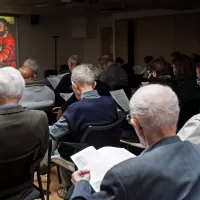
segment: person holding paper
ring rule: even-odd
[[[94,73],[88,65],[80,65],[75,68],[72,72],[71,81],[72,79],[72,87],[76,97],[79,101],[73,104],[64,112],[62,116],[50,129],[50,134],[54,139],[69,142],[74,142],[78,143],[80,140],[82,135],[86,129],[90,126],[102,126],[112,124],[118,120],[117,109],[116,105],[112,98],[108,96],[100,96],[96,90],[94,90],[95,86],[96,86],[95,77]],[[65,152],[65,146],[61,143],[59,146],[59,151],[65,159],[69,159],[74,153],[74,149],[69,147]],[[65,177],[67,187],[70,186],[69,180],[67,183],[68,176],[63,173]],[[56,149],[56,143],[54,140],[53,143],[54,149]],[[61,192],[62,194],[63,189],[60,189],[59,195],[62,196]],[[47,166],[46,158],[44,161]]]
[[[180,111],[178,99],[176,95],[170,87],[154,84],[140,88],[135,94],[134,94],[130,102],[130,115],[127,116],[127,119],[135,129],[141,143],[146,149],[141,155],[135,158],[132,158],[117,165],[107,172],[101,184],[100,192],[95,193],[89,183],[90,177],[90,172],[85,169],[82,171],[75,172],[72,177],[72,181],[76,186],[72,196],[71,200],[141,200],[199,200],[200,182],[200,146],[193,144],[188,141],[181,141],[179,137],[176,134],[176,127]]]
[[[55,92],[55,107],[61,107],[64,103],[64,99],[59,95],[62,93],[69,93],[73,92],[71,86],[72,86],[71,83],[71,74],[72,70],[78,66],[80,63],[81,65],[81,60],[79,56],[77,55],[73,55],[69,57],[68,61],[68,65],[70,73],[65,75],[60,81],[56,88],[54,92]]]

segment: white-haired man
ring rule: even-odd
[[[73,69],[77,66],[81,64],[81,61],[79,56],[77,55],[73,55],[69,57],[68,61],[68,65],[70,73],[65,75],[60,81],[54,92],[55,92],[55,106],[57,107],[61,107],[64,103],[65,102],[63,98],[59,95],[62,93],[69,93],[73,92],[71,86],[72,86],[71,83],[71,73]]]
[[[38,75],[39,67],[36,61],[36,60],[30,58],[26,60],[25,61],[23,65],[23,66],[27,66],[31,68],[33,72],[34,78],[36,79]]]
[[[49,132],[47,118],[45,113],[41,111],[35,111],[23,109],[19,104],[19,102],[23,94],[25,87],[25,82],[21,75],[19,71],[11,67],[6,67],[1,69],[0,70],[0,153],[0,161],[9,159],[16,159],[16,157],[22,156],[28,153],[32,150],[38,146],[39,147],[38,152],[35,156],[36,159],[42,159],[44,156],[47,149],[48,144]],[[0,199],[7,199],[8,196],[16,195],[11,199],[20,199],[24,196],[23,200],[32,190],[33,182],[30,175],[30,183],[25,185],[22,180],[27,181],[26,176],[26,172],[32,169],[28,169],[24,166],[24,175],[22,172],[14,171],[12,168],[12,164],[8,165],[7,170],[2,171],[2,163],[0,162],[0,172],[1,176],[0,183]],[[16,180],[16,173],[20,173],[20,180]],[[19,184],[23,188],[27,188],[20,192]],[[20,163],[18,160],[18,166],[21,170]],[[2,190],[6,190],[7,192],[3,194]],[[12,194],[18,192],[18,194]],[[24,165],[23,161],[22,165]],[[18,190],[14,190],[18,188]]]
[[[95,194],[88,181],[90,176],[88,170],[75,172],[72,177],[73,182],[77,184],[73,194],[71,200],[76,200],[80,199],[89,200],[147,200],[147,199],[152,200],[195,200],[199,199],[200,181],[200,147],[187,141],[188,142],[182,142],[176,134],[176,126],[179,114],[179,104],[176,94],[168,87],[155,84],[143,87],[134,94],[130,102],[130,116],[128,117],[129,121],[134,127],[139,138],[146,150],[139,156],[121,163],[110,170],[105,176],[101,184],[101,191],[96,193]]]
[[[71,79],[72,83],[72,87],[76,97],[79,101],[69,106],[67,110],[63,113],[62,117],[50,128],[50,133],[53,138],[69,142],[79,142],[84,131],[90,126],[103,126],[111,124],[117,121],[118,118],[117,113],[117,109],[116,105],[110,96],[100,96],[96,90],[94,90],[96,84],[95,79],[95,75],[93,71],[88,65],[80,65],[73,69]],[[65,147],[61,144],[59,147],[59,151],[65,159],[70,159],[70,156],[74,153],[74,149],[72,148],[65,151]],[[65,177],[66,185],[70,187],[71,183],[68,174]],[[62,188],[59,191],[59,196],[64,196]],[[53,149],[55,150],[57,145],[56,143],[53,143]],[[47,164],[47,160],[45,160],[46,166]]]

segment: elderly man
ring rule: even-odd
[[[90,126],[102,126],[111,124],[117,121],[118,118],[117,113],[117,108],[114,102],[111,97],[107,96],[100,96],[96,90],[94,90],[96,84],[95,79],[95,75],[92,69],[87,65],[80,65],[75,68],[72,72],[71,80],[72,82],[72,87],[76,97],[79,101],[73,104],[64,112],[62,116],[50,129],[50,133],[53,138],[62,140],[70,142],[79,142],[84,131]],[[68,149],[68,151],[64,151],[64,146],[61,144],[59,147],[59,152],[63,152],[62,156],[68,159],[74,153],[74,149]],[[66,185],[70,187],[71,183],[66,181],[70,181],[68,174],[65,177]],[[59,195],[63,197],[63,189],[59,190]],[[54,141],[53,146],[54,151],[58,145]],[[46,164],[47,166],[47,160],[45,160]]]
[[[79,56],[77,55],[73,55],[69,57],[68,61],[68,65],[70,73],[65,75],[60,81],[54,92],[55,92],[55,106],[57,107],[61,107],[64,103],[65,102],[63,98],[59,95],[62,93],[69,93],[73,92],[71,86],[72,86],[71,83],[71,73],[74,68],[80,64],[81,64],[81,61]]]
[[[104,55],[99,61],[99,62],[101,66],[104,71],[102,73],[99,79],[100,81],[105,82],[110,86],[111,90],[122,89],[128,87],[128,78],[126,73],[124,69],[119,65],[114,63],[114,61],[112,55]]]
[[[42,81],[35,81],[35,76],[33,71],[30,67],[24,66],[20,68],[19,69],[19,70],[26,83],[25,91],[24,92],[20,101],[20,103],[23,107],[27,107],[29,109],[42,109],[47,108],[51,106],[53,106],[55,100],[55,96],[53,91],[48,87],[44,85]]]
[[[30,58],[24,61],[26,62],[24,62],[23,66],[27,66],[31,68],[33,72],[33,74],[35,78],[36,79],[38,75],[39,67],[36,61],[36,60]]]
[[[200,147],[187,141],[188,142],[182,142],[176,134],[176,129],[179,113],[179,104],[176,94],[167,86],[163,86],[155,84],[143,87],[134,94],[130,102],[130,116],[128,116],[129,121],[133,126],[142,144],[146,149],[141,155],[135,158],[125,161],[114,167],[106,174],[101,184],[101,188],[100,192],[94,193],[89,183],[89,170],[75,172],[72,177],[73,182],[77,184],[71,199],[76,200],[84,199],[85,200],[140,200],[184,200],[195,200],[199,199],[200,181]]]
[[[42,159],[44,156],[47,149],[48,143],[49,132],[47,118],[45,113],[41,111],[36,111],[23,109],[19,104],[20,98],[22,97],[25,86],[25,83],[19,71],[11,67],[6,67],[1,69],[0,70],[0,153],[0,161],[4,160],[8,159],[14,159],[17,157],[22,156],[26,154],[38,146],[38,154],[36,155],[36,159]],[[14,174],[17,173],[21,173],[21,177],[18,181],[26,179],[26,175],[20,172],[13,171],[11,163],[8,167],[7,171],[2,171],[2,163],[0,162],[0,172],[1,176],[0,183],[0,199],[6,200],[8,195],[9,196],[15,195],[11,192],[3,197],[2,189],[9,191],[8,189],[13,187],[14,188],[19,187],[20,182],[16,182]],[[33,182],[30,182],[30,185],[26,185],[26,190],[21,192],[11,199],[25,199],[26,195],[30,193],[32,189]],[[9,180],[10,183],[8,188],[3,180]],[[31,170],[24,167],[25,171]]]

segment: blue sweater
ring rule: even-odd
[[[73,142],[77,141],[86,129],[90,126],[102,126],[111,124],[116,121],[117,121],[118,117],[117,116],[117,110],[115,102],[113,101],[111,97],[106,96],[102,96],[98,98],[84,98],[80,100],[80,101],[73,104],[65,111],[63,115],[66,119],[72,132],[71,138]]]

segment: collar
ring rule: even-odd
[[[81,99],[86,98],[91,99],[100,98],[100,96],[97,91],[98,90],[93,90],[85,92],[81,95]]]
[[[26,82],[26,87],[39,86],[44,86],[44,82],[39,80],[40,81]]]
[[[17,104],[13,104],[11,105],[5,106],[1,106],[0,109],[0,115],[4,115],[14,113],[23,112],[25,110],[21,105]]]
[[[181,141],[179,137],[177,136],[171,136],[166,138],[165,138],[153,144],[146,149],[141,153],[141,155],[145,154],[159,147],[170,144],[177,143]]]

